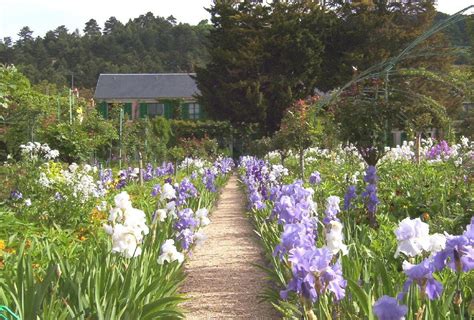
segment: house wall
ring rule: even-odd
[[[164,111],[163,116],[168,119],[172,119],[176,117],[185,120],[202,120],[208,118],[200,105],[196,101],[188,99],[183,102],[178,106],[172,101],[168,100],[161,102],[158,100],[138,100],[108,100],[102,101],[97,104],[98,111],[104,118],[108,118],[109,112],[109,105],[113,103],[121,103],[124,107],[124,114],[130,120],[134,120],[147,117],[149,114],[150,104],[164,104],[163,111]]]

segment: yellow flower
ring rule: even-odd
[[[4,250],[5,248],[5,244],[4,240],[0,240],[0,250]]]

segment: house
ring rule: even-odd
[[[193,76],[196,74],[186,73],[156,73],[154,74],[101,74],[98,80],[94,96],[99,111],[106,119],[108,116],[110,104],[124,104],[124,114],[131,120],[148,117],[163,116],[168,119],[175,118],[197,120],[206,118],[201,106],[197,103],[195,95],[200,94]]]

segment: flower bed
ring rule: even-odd
[[[389,150],[377,167],[366,166],[352,147],[335,150],[307,149],[305,153],[307,183],[296,179],[299,167],[298,158],[289,158],[282,167],[278,153],[270,153],[264,160],[248,157],[241,158],[240,169],[241,179],[247,191],[251,218],[266,250],[270,266],[266,269],[274,284],[263,292],[262,297],[270,301],[285,318],[326,319],[458,319],[472,317],[474,278],[471,271],[474,266],[474,224],[472,200],[473,186],[472,166],[473,162],[473,145],[465,138],[460,145],[434,144],[429,140],[425,145],[423,161],[417,166],[411,144]]]
[[[193,246],[203,241],[205,237],[200,228],[210,223],[208,213],[217,198],[219,188],[225,184],[234,163],[228,159],[218,159],[213,163],[200,160],[186,160],[186,169],[175,170],[170,162],[154,168],[150,163],[142,170],[131,168],[125,170],[103,169],[88,165],[66,165],[38,155],[37,157],[26,157],[22,162],[10,165],[8,169],[17,174],[11,194],[0,210],[0,219],[3,226],[9,226],[0,230],[0,301],[24,319],[61,319],[72,318],[123,319],[134,318],[147,319],[184,317],[177,305],[184,299],[178,292],[184,277],[182,263]]]

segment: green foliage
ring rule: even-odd
[[[204,121],[195,121],[171,120],[170,122],[173,134],[173,143],[176,144],[181,139],[195,138],[200,139],[206,138],[215,139],[219,142],[220,146],[225,146],[232,141],[234,130],[228,121],[214,121],[210,120]]]
[[[91,159],[95,152],[103,150],[102,154],[111,146],[112,142],[117,139],[117,134],[113,126],[110,122],[105,121],[98,116],[95,110],[91,110],[91,112],[83,122],[76,121],[71,124],[63,122],[53,124],[44,129],[42,133],[42,141],[46,142],[53,148],[59,151],[62,159],[67,162],[76,162],[85,161]]]
[[[5,43],[0,40],[0,63],[14,64],[34,83],[38,83],[44,80],[62,86],[71,84],[72,79],[75,87],[92,88],[96,85],[98,73],[109,73],[190,72],[194,71],[195,66],[204,65],[207,60],[207,53],[204,46],[205,38],[209,31],[209,26],[206,21],[194,26],[181,23],[177,24],[175,19],[156,16],[149,12],[123,24],[112,16],[106,21],[102,31],[93,18],[86,22],[83,35],[70,31],[64,26],[60,26],[54,30],[48,31],[43,37],[32,37],[33,31],[26,26],[22,32],[22,37],[15,43]]]
[[[362,95],[360,96],[347,96],[338,101],[335,113],[335,120],[338,125],[340,139],[354,144],[369,165],[375,165],[382,156],[384,152],[384,148],[388,143],[388,136],[396,120],[396,116],[398,111],[396,103],[389,103],[382,98],[372,98]]]
[[[229,120],[236,128],[253,123],[258,123],[265,134],[277,130],[285,109],[295,100],[312,94],[320,68],[323,45],[321,37],[329,23],[324,12],[318,4],[307,2],[285,2],[275,1],[268,5],[250,1],[235,3],[218,1],[209,9],[214,29],[211,30],[207,47],[210,57],[210,63],[203,68],[198,68],[196,78],[201,94],[198,98],[201,105],[205,106],[209,114],[220,120]]]

